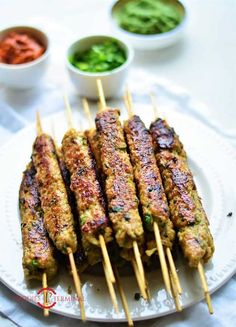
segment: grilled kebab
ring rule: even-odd
[[[69,247],[73,253],[77,250],[77,239],[75,231],[75,225],[74,220],[69,203],[66,188],[61,173],[56,153],[56,148],[52,138],[48,135],[44,133],[36,137],[33,147],[33,161],[37,172],[36,177],[41,200],[41,204],[44,214],[44,223],[50,237],[53,241],[58,250],[67,255]]]
[[[82,238],[82,243],[88,262],[92,265],[102,260],[102,256],[99,239],[99,234],[102,234],[106,243],[112,241],[112,232],[106,212],[105,207],[105,203],[100,184],[96,174],[95,163],[91,150],[86,137],[84,133],[71,128],[64,136],[62,143],[62,150],[64,159],[66,166],[70,173],[71,177],[71,182],[70,187],[75,196],[77,209],[80,219],[80,227]]]
[[[163,245],[171,249],[172,247],[175,236],[175,232],[173,228],[173,225],[169,217],[169,210],[167,201],[163,187],[159,170],[157,166],[153,148],[151,135],[140,118],[139,116],[134,115],[124,122],[124,129],[132,164],[134,169],[134,175],[136,183],[143,216],[143,222],[146,230],[153,231],[153,224],[154,220],[158,224]],[[153,240],[147,243],[148,253],[156,252],[156,245],[153,233]]]
[[[150,129],[154,145],[155,153],[157,161],[161,174],[166,195],[169,203],[169,207],[172,221],[177,232],[177,236],[184,255],[191,267],[197,267],[200,261],[206,262],[213,256],[214,248],[213,239],[209,229],[209,224],[194,182],[192,174],[188,165],[186,153],[183,146],[173,128],[170,127],[165,120],[159,118],[151,124]]]
[[[141,219],[138,208],[139,203],[136,192],[133,175],[133,170],[127,150],[127,146],[125,141],[123,129],[119,119],[120,113],[118,109],[107,109],[98,113],[95,120],[99,139],[99,146],[101,154],[102,169],[105,179],[105,191],[108,204],[109,216],[113,226],[117,243],[122,249],[121,255],[126,259],[130,260],[132,246],[135,240],[139,246],[142,246],[144,242],[144,233]]]
[[[23,175],[19,193],[19,204],[21,219],[21,225],[23,249],[23,265],[25,277],[28,279],[35,279],[42,280],[42,275],[45,271],[49,280],[56,275],[58,267],[54,254],[54,248],[47,234],[44,224],[43,212],[41,208],[40,200],[35,176],[36,172],[35,168],[32,162],[30,162],[27,167]]]

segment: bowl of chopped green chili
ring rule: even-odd
[[[121,35],[125,38],[136,48],[145,50],[163,48],[175,43],[180,39],[184,31],[186,23],[186,9],[183,3],[178,0],[119,0],[113,2],[110,12],[112,24],[117,33]]]
[[[78,40],[71,44],[68,49],[66,55],[66,65],[72,82],[76,88],[79,95],[94,99],[98,98],[96,85],[96,81],[98,78],[102,80],[104,91],[106,97],[118,96],[122,93],[122,88],[125,82],[129,68],[133,58],[133,50],[126,42],[112,36],[104,35],[94,35],[85,37]]]

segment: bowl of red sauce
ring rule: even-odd
[[[15,26],[0,31],[0,82],[4,84],[7,87],[18,89],[24,89],[31,88],[39,84],[48,66],[49,52],[49,40],[46,34],[41,30],[34,27],[26,26]]]

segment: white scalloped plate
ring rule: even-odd
[[[205,268],[209,288],[211,293],[223,285],[236,272],[236,204],[234,183],[236,179],[236,155],[234,150],[217,134],[197,121],[185,115],[176,112],[176,106],[185,106],[187,111],[190,102],[181,100],[178,104],[178,96],[169,93],[161,98],[161,103],[171,125],[175,127],[185,145],[198,188],[211,224],[211,230],[214,236],[216,250],[212,260]],[[35,295],[41,285],[36,283],[30,289],[25,282],[21,262],[22,252],[20,222],[18,208],[18,191],[21,178],[21,174],[30,158],[32,144],[35,137],[35,126],[30,126],[14,136],[9,143],[0,149],[1,168],[0,173],[1,188],[0,193],[0,214],[2,234],[0,240],[0,280],[17,294],[27,298]],[[134,294],[139,291],[133,276],[122,276],[122,282],[128,299],[129,309],[134,320],[147,319],[169,314],[175,311],[173,300],[166,296],[163,284],[160,269],[156,269],[147,274],[152,297],[151,304],[145,303],[142,299],[138,301],[134,300]],[[116,322],[126,320],[122,309],[119,315],[115,314],[110,301],[104,278],[86,273],[82,274],[83,290],[87,319],[95,321]],[[181,283],[184,291],[180,301],[184,308],[194,304],[203,299],[203,295],[197,272],[188,268],[182,259],[178,258],[177,263]],[[80,319],[78,303],[74,302],[60,301],[53,307],[52,312]],[[68,286],[73,284],[71,277],[64,269],[57,279],[50,284],[59,296],[68,296]],[[56,135],[59,140],[66,129],[64,114],[60,113],[52,117],[56,127]],[[150,108],[144,101],[142,105],[137,105],[136,110],[147,124],[152,120],[152,113]],[[51,117],[43,120],[44,131],[51,132]],[[81,112],[80,122],[83,127],[87,127],[86,122]],[[234,212],[233,216],[227,217],[227,212]],[[78,121],[78,113],[75,113],[75,121]]]

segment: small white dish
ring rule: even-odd
[[[120,27],[116,21],[115,16],[114,18],[114,13],[118,7],[123,5],[128,0],[116,0],[112,2],[109,11],[109,15],[111,23],[114,33],[120,37],[122,37],[130,43],[135,49],[142,50],[150,50],[161,49],[169,46],[174,44],[182,38],[184,34],[186,26],[187,18],[187,11],[186,7],[182,1],[176,0],[171,1],[175,2],[179,9],[182,13],[183,17],[181,23],[173,29],[167,32],[159,34],[153,34],[147,35],[132,33]]]
[[[36,28],[28,26],[14,26],[0,31],[0,40],[4,39],[8,34],[12,32],[25,33],[35,38],[42,43],[46,50],[40,57],[30,62],[21,64],[12,64],[0,63],[0,82],[4,84],[7,87],[17,89],[26,89],[31,88],[38,85],[45,72],[46,71],[49,59],[49,40],[46,34],[42,31]]]
[[[98,94],[96,80],[99,79],[102,81],[105,97],[109,98],[112,97],[121,95],[122,90],[127,77],[127,74],[134,55],[132,48],[125,42],[120,39],[107,35],[92,35],[80,39],[71,44],[68,49],[66,53],[66,64],[69,74],[71,81],[75,87],[78,94],[85,97],[92,99],[98,99]],[[122,65],[117,68],[110,71],[94,73],[87,72],[80,70],[74,66],[69,62],[69,57],[77,52],[83,52],[90,48],[92,45],[97,44],[110,39],[117,41],[121,48],[125,50],[126,56],[126,61]]]

